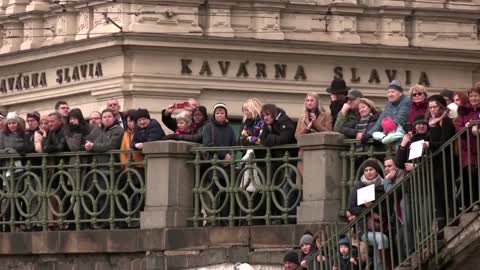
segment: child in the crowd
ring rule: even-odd
[[[185,111],[181,111],[176,117],[177,125],[177,127],[175,131],[175,134],[192,134],[192,133],[194,129],[192,122],[192,117],[189,113]]]
[[[300,241],[301,254],[300,257],[300,265],[303,269],[307,269],[307,263],[311,256],[312,258],[316,251],[315,245],[314,247],[313,242],[313,235],[309,232],[305,232],[301,238]]]
[[[339,249],[339,255],[340,259],[339,260],[340,265],[339,267],[335,266],[339,263],[336,260],[334,263],[333,270],[354,270],[359,269],[358,253],[356,247],[352,246],[351,245],[348,236],[342,235],[341,236],[338,243]],[[362,264],[362,269],[366,269],[364,268]],[[353,250],[350,250],[350,246],[351,248]]]
[[[396,149],[399,143],[401,138],[403,137],[405,133],[403,127],[402,129],[401,125],[397,125],[391,117],[387,117],[382,120],[381,124],[383,131],[377,131],[372,134],[373,139],[381,142],[386,145],[395,144],[395,149]]]

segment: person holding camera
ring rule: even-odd
[[[176,110],[181,110],[185,111],[191,115],[194,109],[199,106],[197,99],[193,98],[189,98],[187,101],[183,102],[176,103],[169,105],[166,109],[162,110],[161,115],[162,113],[162,121],[165,125],[168,128],[174,132],[177,128],[177,123],[176,119],[172,117],[172,113]]]

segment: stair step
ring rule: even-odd
[[[463,230],[463,228],[459,226],[446,226],[444,230],[444,238],[446,242],[448,242],[453,238],[459,233]]]
[[[479,212],[468,212],[470,213],[465,213],[460,216],[460,219],[459,226],[463,228],[464,227],[469,224],[475,219],[479,216]]]
[[[410,266],[403,266],[399,267],[396,267],[395,270],[414,270],[414,268]]]

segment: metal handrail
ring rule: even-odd
[[[297,169],[296,162],[302,159],[294,154],[298,149],[298,145],[284,145],[270,148],[259,146],[247,147],[243,146],[221,147],[192,147],[190,151],[195,154],[195,160],[187,162],[195,166],[195,180],[192,192],[194,197],[194,216],[187,219],[196,227],[222,224],[231,226],[238,225],[252,225],[296,222],[296,207],[300,204],[302,194],[301,183],[301,175]],[[233,160],[220,160],[217,154],[218,151],[226,151],[232,154]],[[242,158],[247,151],[253,151],[255,157],[250,155],[246,158]]]
[[[128,150],[115,150],[102,153],[76,152],[66,152],[51,154],[43,153],[21,154],[0,154],[0,230],[5,231],[20,231],[66,229],[76,229],[139,227],[139,214],[144,204],[146,190],[145,174],[146,162],[142,160],[134,160],[134,155],[140,156],[141,152]],[[123,154],[127,161],[121,163],[118,159]]]
[[[415,168],[410,172],[390,190],[376,200],[364,211],[340,230],[336,224],[326,232],[327,236],[316,253],[307,260],[308,269],[331,269],[331,266],[340,264],[340,258],[337,244],[340,236],[349,236],[353,240],[360,232],[364,233],[355,242],[363,255],[366,248],[374,251],[373,260],[367,254],[365,262],[357,259],[360,269],[364,269],[368,265],[379,262],[386,266],[384,269],[394,269],[394,267],[409,264],[424,263],[433,258],[435,263],[440,264],[441,260],[438,255],[442,245],[441,237],[446,226],[457,223],[461,215],[469,211],[479,202],[478,198],[471,197],[474,192],[480,193],[480,190],[472,190],[472,171],[476,170],[479,174],[479,167],[473,167],[470,162],[462,171],[468,172],[468,177],[464,177],[463,172],[455,168],[455,145],[462,147],[462,140],[466,140],[468,155],[472,151],[470,143],[472,139],[477,141],[476,153],[480,153],[480,137],[471,135],[468,128],[464,128],[433,153],[423,157],[417,162]],[[387,228],[372,229],[371,217],[375,212],[384,213],[379,215],[381,225],[386,220]],[[445,203],[445,222],[438,214]],[[352,243],[349,246],[350,256],[355,256]],[[466,199],[465,185],[469,186],[469,200]],[[397,206],[404,199],[404,206],[401,212]],[[436,168],[438,159],[443,162],[442,168]],[[369,248],[361,244],[363,236],[363,242],[372,243]],[[460,195],[459,201],[450,196]],[[402,223],[399,217],[400,213],[404,214]],[[469,127],[480,124],[473,121]],[[477,164],[480,164],[480,158],[477,154]],[[369,236],[377,240],[370,241]],[[450,190],[452,186],[457,192]],[[442,176],[440,183],[438,175]],[[443,185],[442,189],[437,188]],[[380,248],[379,244],[384,245]]]

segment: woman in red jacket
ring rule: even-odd
[[[480,119],[480,82],[477,82],[475,86],[468,92],[469,102],[470,102],[469,106],[463,106],[458,108],[458,116],[455,121],[456,131],[458,132],[467,126],[468,131],[465,135],[461,137],[461,160],[460,162],[462,170],[462,176],[464,196],[463,207],[467,208],[472,204],[477,201],[479,197],[478,190],[479,181],[478,168],[478,159],[477,146],[479,138],[479,126],[478,122]],[[470,190],[473,196],[474,197],[470,198]]]
[[[418,115],[425,115],[427,111],[428,107],[428,103],[427,99],[428,97],[427,90],[424,86],[420,85],[415,85],[411,87],[409,91],[410,97],[412,101],[412,105],[408,114],[408,118],[407,119],[408,123],[412,125],[415,121],[415,116]]]

